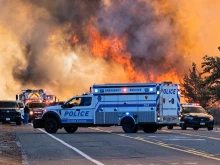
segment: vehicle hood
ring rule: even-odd
[[[44,110],[46,108],[30,108],[31,111]]]
[[[212,118],[212,116],[206,113],[189,113],[184,115],[186,116],[199,117]]]
[[[47,110],[58,110],[62,109],[61,106],[62,105],[54,105],[56,106],[51,106],[44,108]]]

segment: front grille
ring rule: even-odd
[[[210,120],[209,118],[202,117],[204,118],[198,117],[194,117],[194,120],[200,122],[206,122]]]
[[[0,112],[0,116],[4,118],[8,118],[16,116],[16,110],[10,109],[1,109]]]

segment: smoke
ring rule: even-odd
[[[124,44],[118,53],[128,55],[131,66],[137,75],[144,75],[144,81],[156,81],[161,79],[168,80],[173,75],[179,78],[185,73],[187,73],[192,61],[200,64],[203,55],[207,54],[214,55],[218,53],[217,47],[220,42],[219,31],[220,27],[217,16],[220,10],[220,2],[216,1],[209,2],[208,0],[177,1],[173,0],[169,1],[131,0],[110,1],[106,0],[46,0],[34,0],[24,1],[20,0],[14,1],[0,0],[0,41],[0,87],[1,99],[13,99],[22,89],[31,88],[37,89],[41,88],[46,89],[48,94],[55,94],[59,98],[64,100],[73,95],[88,91],[89,87],[94,83],[127,82],[134,81],[130,77],[130,71],[121,63],[109,56],[110,51],[103,57],[97,56],[91,49],[94,43],[91,37],[91,28],[94,28],[105,40],[115,38],[122,39]],[[214,26],[216,30],[211,30]]]

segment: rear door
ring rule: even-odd
[[[161,101],[162,115],[164,117],[176,117],[178,116],[179,98],[178,88],[177,84],[162,84],[161,87],[161,98],[160,103]]]

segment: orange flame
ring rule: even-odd
[[[124,46],[126,41],[125,39],[121,39],[121,40],[117,37],[108,38],[106,39],[101,36],[94,28],[90,28],[91,44],[91,50],[94,56],[101,57],[106,59],[110,58],[111,59],[117,63],[123,65],[126,72],[127,72],[129,81],[134,82],[141,82],[145,81],[145,77],[144,74],[140,73],[137,73],[134,69],[134,65],[131,61],[131,55],[128,53],[124,51]]]

